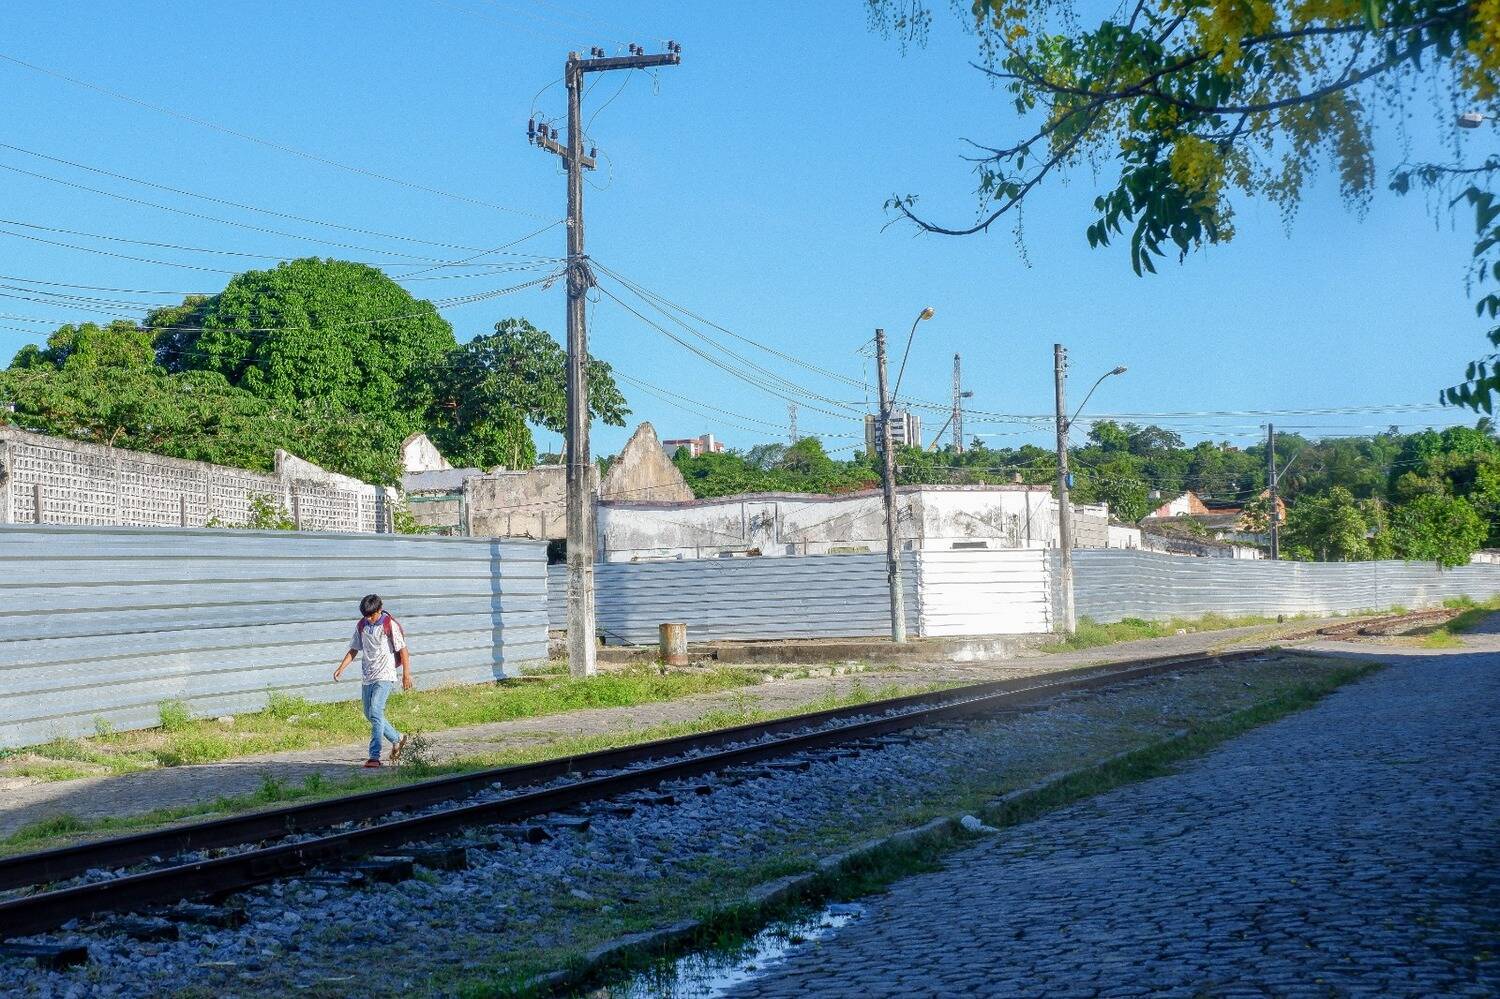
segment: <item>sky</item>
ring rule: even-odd
[[[918,312],[935,311],[917,330],[901,393],[918,404],[947,405],[956,351],[973,398],[965,429],[996,447],[1050,441],[1037,417],[1052,412],[1052,344],[1069,346],[1073,402],[1107,369],[1129,367],[1099,387],[1084,416],[1157,419],[1193,439],[1253,443],[1271,413],[1280,429],[1330,436],[1473,422],[1470,413],[1429,408],[1487,346],[1464,285],[1471,227],[1422,197],[1386,193],[1383,180],[1404,151],[1391,128],[1380,132],[1380,188],[1365,213],[1350,212],[1330,176],[1319,176],[1289,227],[1271,204],[1240,200],[1234,241],[1136,278],[1123,246],[1091,251],[1084,236],[1098,182],[1085,170],[1044,185],[1027,204],[1020,244],[1008,225],[967,239],[917,234],[883,209],[891,195],[919,194],[922,210],[942,222],[969,223],[977,210],[963,139],[1001,141],[1023,130],[1007,100],[967,64],[976,44],[940,1],[927,45],[906,48],[870,29],[862,0],[741,4],[568,2],[560,0],[233,0],[220,4],[132,0],[81,8],[38,0],[10,0],[0,58],[0,80],[0,362],[62,321],[139,317],[147,306],[221,288],[233,272],[311,254],[377,262],[416,295],[438,301],[462,341],[520,315],[563,339],[562,283],[494,294],[551,275],[564,248],[565,183],[557,159],[526,143],[528,117],[564,122],[562,67],[568,50],[684,47],[680,67],[591,77],[583,114],[601,162],[585,191],[587,253],[605,272],[589,311],[592,352],[614,365],[634,414],[625,429],[594,425],[595,453],[617,451],[638,419],[649,419],[664,439],[711,432],[734,448],[787,437],[787,395],[801,400],[797,427],[844,457],[859,445],[874,376],[868,345],[875,327],[887,329],[897,357]],[[1456,133],[1445,104],[1420,95],[1412,102],[1409,155],[1440,160],[1495,152],[1495,130]],[[708,321],[676,326],[614,275]],[[785,380],[769,393],[722,370],[749,371],[741,357]],[[720,362],[718,368],[630,313],[626,304]],[[1425,406],[1409,412],[1315,414],[1310,409]],[[121,179],[142,180],[267,211],[210,202]],[[17,151],[22,149],[119,175],[113,177]],[[558,435],[541,431],[539,450],[558,450]],[[921,412],[928,439],[944,414]],[[58,300],[34,289],[109,301]],[[439,267],[502,246],[473,264]]]

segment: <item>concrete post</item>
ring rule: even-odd
[[[44,518],[43,514],[45,493],[42,483],[35,483],[33,487],[34,514],[33,521],[36,525],[44,523]]]

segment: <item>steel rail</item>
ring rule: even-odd
[[[1207,666],[1274,653],[1273,647],[1257,647],[1228,653],[1157,657],[980,684],[797,716],[536,764],[468,775],[255,815],[16,857],[6,862],[18,868],[52,857],[52,870],[87,862],[92,847],[94,857],[127,855],[117,844],[128,841],[134,849],[175,834],[199,849],[213,837],[206,829],[261,828],[259,820],[279,820],[277,835],[299,830],[297,824],[316,814],[325,826],[334,813],[341,823],[353,818],[347,806],[332,814],[326,810],[362,798],[366,816],[453,798],[456,786],[472,790],[511,778],[527,784],[554,776],[667,758],[665,762],[632,771],[582,779],[562,786],[479,802],[217,858],[167,866],[97,882],[35,893],[0,903],[0,940],[50,930],[70,920],[108,912],[131,911],[201,896],[217,896],[462,828],[517,822],[680,779],[822,747],[861,740],[935,721],[1022,708],[1062,693],[1109,686],[1182,668]],[[682,753],[789,731],[777,739],[683,758]],[[855,719],[808,733],[794,730],[845,718]],[[893,707],[910,708],[871,718],[872,712],[890,712]],[[33,876],[25,884],[42,883]]]
[[[0,890],[61,881],[94,869],[111,869],[184,853],[264,841],[454,800],[499,784],[503,788],[522,787],[578,773],[612,769],[722,745],[766,734],[780,734],[839,719],[938,703],[1025,687],[1037,680],[1035,675],[953,688],[759,722],[527,764],[495,768],[223,818],[0,858]],[[1197,658],[1177,655],[1145,658],[1081,667],[1045,675],[1057,679],[1092,674],[1114,667],[1132,667]]]

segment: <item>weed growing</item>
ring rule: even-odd
[[[218,762],[226,759],[359,741],[369,730],[357,701],[320,704],[273,691],[264,710],[238,715],[228,724],[213,718],[193,719],[187,705],[179,701],[162,702],[158,729],[116,733],[106,723],[90,738],[57,740],[0,761],[0,774],[55,780],[128,773],[154,768]],[[542,672],[524,682],[504,681],[495,684],[455,686],[403,693],[391,699],[388,716],[403,731],[419,727],[428,733],[461,726],[559,714],[586,708],[624,707],[749,687],[763,682],[774,670],[760,671],[723,667],[665,674],[649,665],[578,680],[557,671]],[[741,703],[747,711],[751,700],[746,696]]]
[[[426,736],[412,731],[400,765],[345,780],[310,773],[299,786],[266,775],[255,792],[186,806],[155,810],[134,816],[86,820],[70,816],[33,822],[0,841],[0,855],[58,845],[92,835],[152,829],[189,819],[247,812],[275,803],[323,799],[426,778],[576,755],[808,712],[836,708],[941,689],[945,684],[890,686],[839,696],[831,695],[808,704],[777,711],[708,711],[691,721],[598,735],[563,738],[525,747],[434,762]]]
[[[1193,633],[1274,624],[1275,619],[1258,616],[1230,616],[1212,613],[1196,618],[1176,618],[1165,621],[1149,621],[1136,617],[1125,618],[1117,622],[1102,624],[1085,617],[1078,621],[1073,636],[1060,637],[1058,641],[1041,646],[1041,651],[1049,653],[1073,651],[1137,640],[1167,637],[1182,632]]]

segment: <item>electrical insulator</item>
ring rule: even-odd
[[[589,152],[589,159],[597,159],[597,147],[592,147],[591,145]]]
[[[558,138],[558,132],[556,128],[551,128],[551,139],[555,142]]]
[[[536,133],[536,124],[534,118],[528,121],[528,128],[527,130],[528,138],[534,140]]]

